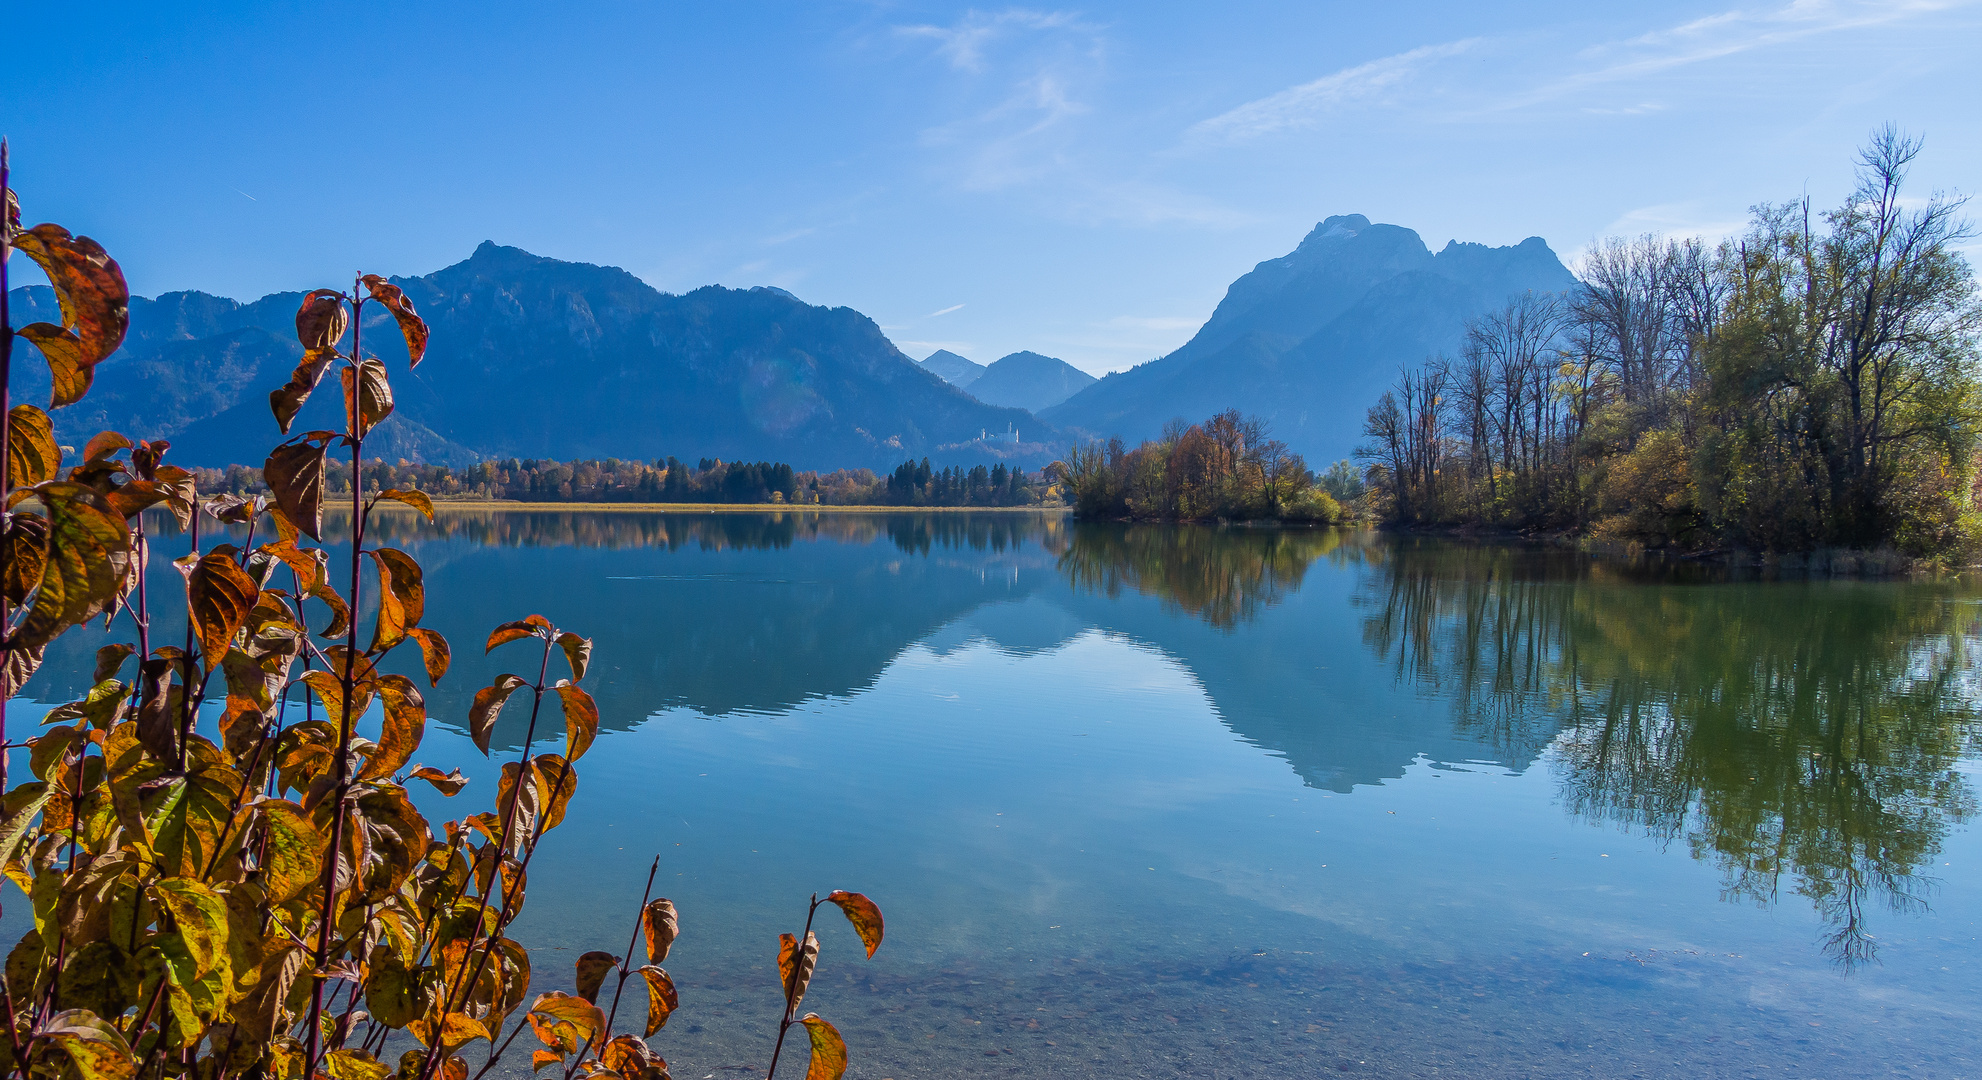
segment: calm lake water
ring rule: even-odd
[[[429,624],[456,645],[421,761],[466,765],[485,804],[494,773],[458,732],[473,692],[524,655],[476,655],[490,625],[536,611],[596,639],[592,685],[605,719],[569,819],[537,856],[519,936],[533,946],[539,989],[566,987],[580,951],[623,951],[652,856],[684,929],[671,961],[683,1008],[655,1041],[681,1080],[744,1076],[767,1060],[778,1014],[776,934],[797,929],[812,891],[864,890],[886,910],[889,937],[871,962],[836,911],[824,911],[820,972],[806,1001],[848,1037],[854,1077],[1518,1077],[1973,1076],[1982,1071],[1981,850],[1975,832],[1981,591],[1973,582],[1737,581],[1701,569],[1607,563],[1560,551],[1311,531],[1089,526],[1033,515],[708,515],[455,512],[434,526],[394,517],[388,530],[427,567]],[[75,639],[27,689],[40,701],[65,701],[93,643]],[[465,811],[435,796],[422,801],[435,822]],[[521,739],[521,713],[505,718],[497,743]]]

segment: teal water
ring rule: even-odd
[[[683,1008],[655,1041],[679,1078],[744,1077],[767,1060],[778,1013],[776,935],[802,923],[807,895],[841,887],[867,892],[888,914],[888,939],[872,961],[832,910],[808,1007],[836,1022],[852,1047],[852,1077],[1742,1076],[1971,1076],[1978,1068],[1977,702],[1972,656],[1982,591],[1967,581],[1736,580],[1696,568],[1604,562],[1558,551],[1308,531],[1092,526],[1028,515],[756,516],[505,512],[445,515],[440,528],[394,519],[395,540],[427,566],[428,619],[456,645],[420,761],[468,767],[479,802],[422,800],[434,821],[482,808],[494,771],[457,732],[473,692],[522,656],[475,656],[489,625],[536,611],[596,639],[592,684],[606,729],[585,761],[572,814],[537,855],[518,936],[533,945],[539,990],[566,986],[580,951],[623,951],[652,856],[684,933],[670,961]],[[90,641],[53,656],[27,696],[59,702]],[[495,742],[521,739],[516,715]]]

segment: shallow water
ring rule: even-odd
[[[624,951],[652,855],[685,932],[670,961],[683,1008],[655,1041],[682,1080],[761,1072],[777,1020],[776,934],[797,929],[812,891],[859,889],[887,911],[888,939],[871,961],[832,908],[823,912],[821,970],[806,1001],[847,1036],[854,1077],[1665,1076],[1966,1076],[1978,1072],[1977,709],[1970,657],[1982,592],[1967,582],[1734,581],[1694,568],[1604,563],[1560,552],[1304,531],[1088,526],[1028,515],[692,515],[515,513],[447,514],[440,529],[395,519],[396,541],[426,564],[430,625],[455,641],[456,667],[428,705],[440,722],[457,725],[475,689],[522,656],[473,656],[489,625],[535,611],[597,639],[591,683],[605,718],[569,818],[537,855],[519,937],[534,945],[539,990],[565,986],[580,951]],[[430,729],[421,761],[468,765],[477,790],[494,774],[457,731]],[[89,643],[77,638],[27,690],[59,702]],[[434,821],[462,812],[436,796],[422,801]],[[521,716],[506,716],[497,743],[521,739]]]

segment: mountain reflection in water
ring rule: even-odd
[[[1490,761],[1517,773],[1541,761],[1558,777],[1561,807],[1575,817],[1643,832],[1718,868],[1725,900],[1772,904],[1786,891],[1804,896],[1824,920],[1828,955],[1848,967],[1875,955],[1867,912],[1923,906],[1935,891],[1928,865],[1976,804],[1962,761],[1977,750],[1975,693],[1968,652],[1976,630],[1973,588],[1957,582],[1732,581],[1702,568],[1608,562],[1556,549],[1411,540],[1325,530],[1075,524],[1055,515],[988,513],[687,513],[449,510],[434,525],[398,512],[377,518],[375,538],[413,551],[426,567],[430,625],[458,643],[479,640],[489,626],[538,609],[595,637],[596,689],[605,728],[626,730],[669,708],[688,707],[708,717],[785,711],[807,701],[860,695],[915,645],[942,651],[979,639],[1020,654],[1050,650],[1096,630],[1155,648],[1187,668],[1234,734],[1286,759],[1309,787],[1342,792],[1400,777],[1410,765]],[[454,671],[427,699],[436,722],[452,725],[506,660],[456,646]],[[80,696],[98,636],[75,634],[59,641],[26,695],[50,702]],[[1448,705],[1412,716],[1344,699],[1339,671],[1355,668]],[[160,619],[173,620],[172,544],[160,542],[152,592]],[[496,743],[520,739],[521,717],[505,718]]]

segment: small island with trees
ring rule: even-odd
[[[1497,529],[1624,541],[1691,555],[1792,554],[1887,551],[1902,559],[1967,560],[1982,529],[1973,506],[1982,387],[1976,376],[1982,313],[1971,268],[1957,247],[1973,233],[1959,216],[1960,198],[1903,196],[1904,178],[1922,143],[1888,126],[1859,153],[1856,188],[1839,207],[1818,213],[1807,199],[1758,206],[1744,235],[1716,244],[1651,236],[1599,243],[1583,261],[1583,286],[1565,295],[1521,295],[1471,324],[1459,357],[1435,356],[1399,379],[1368,412],[1365,448],[1373,513],[1394,526]]]
[[[1077,516],[1085,519],[1195,521],[1229,520],[1274,521],[1331,525],[1343,523],[1347,514],[1337,498],[1318,484],[1301,455],[1291,452],[1283,441],[1272,438],[1266,422],[1228,409],[1199,424],[1171,423],[1160,437],[1130,449],[1119,438],[1072,447],[1065,458],[1048,469],[1067,490]]]

